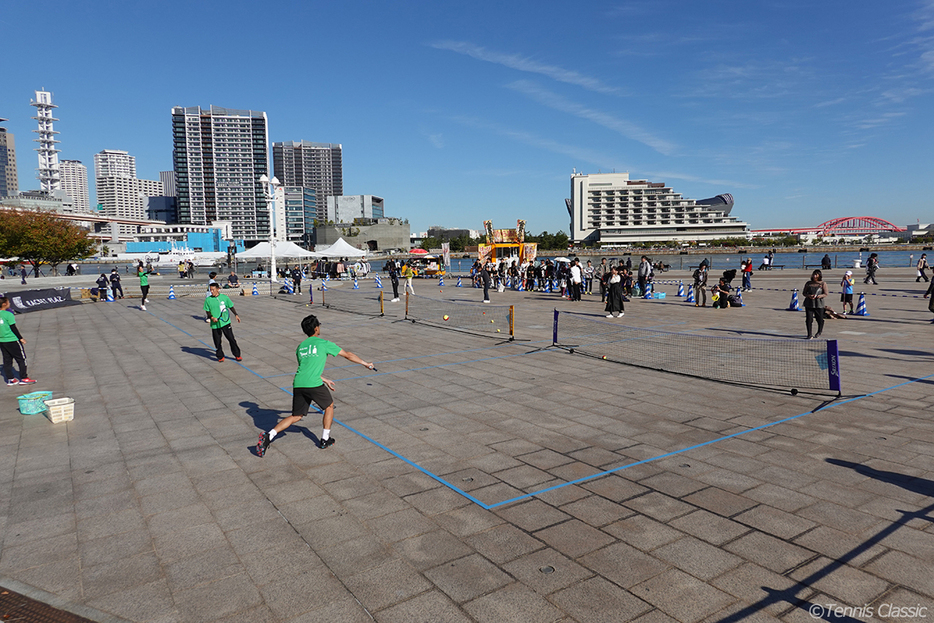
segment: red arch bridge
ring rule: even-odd
[[[874,234],[903,232],[907,229],[899,227],[881,218],[866,216],[842,217],[829,220],[814,227],[804,228],[781,228],[757,230],[752,230],[751,234],[801,234],[805,233],[818,234],[825,237],[846,235],[855,236],[862,236]]]

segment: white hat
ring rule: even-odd
[[[845,273],[845,275],[852,275],[853,273],[852,271],[848,270]]]

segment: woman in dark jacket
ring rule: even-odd
[[[825,299],[829,293],[826,282],[822,281],[822,274],[821,270],[814,270],[811,277],[811,280],[807,282],[802,290],[806,315],[807,339],[815,339],[820,337],[824,324],[824,317]],[[817,322],[817,332],[812,338],[812,324],[816,316]]]
[[[619,274],[617,267],[613,265],[608,282],[607,300],[605,310],[607,313],[607,318],[620,317],[624,315],[624,310],[622,278]]]

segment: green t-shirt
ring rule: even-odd
[[[318,337],[308,337],[298,346],[296,353],[298,368],[294,378],[293,387],[311,388],[321,386],[323,382],[321,376],[325,366],[327,356],[337,356],[342,349],[334,343]]]
[[[231,324],[229,311],[233,306],[232,302],[228,296],[220,293],[217,297],[209,296],[205,299],[203,309],[211,313],[211,328],[221,328]]]
[[[0,311],[0,342],[17,342],[19,340],[13,332],[12,327],[15,323],[15,319],[14,314],[7,310]]]
[[[140,280],[140,286],[149,286],[148,279],[149,272],[145,272],[142,270],[138,270],[138,276]]]

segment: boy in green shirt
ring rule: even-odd
[[[320,323],[315,315],[309,315],[302,320],[301,327],[307,338],[301,342],[296,351],[298,367],[293,383],[292,415],[285,418],[271,430],[260,434],[256,453],[262,458],[271,441],[281,432],[302,419],[308,412],[310,403],[314,402],[323,410],[322,425],[323,429],[319,446],[322,450],[334,444],[334,438],[330,437],[330,430],[333,419],[334,407],[330,391],[336,390],[335,383],[321,376],[328,356],[340,355],[352,362],[360,364],[375,371],[374,364],[365,361],[351,352],[344,350],[332,342],[320,338]]]
[[[8,386],[24,384],[35,384],[35,380],[28,377],[25,351],[23,346],[26,342],[16,326],[14,315],[9,311],[10,303],[7,297],[0,297],[0,351],[2,351],[3,371]],[[17,362],[20,373],[19,381],[13,375],[13,359]]]
[[[141,310],[146,311],[145,305],[148,301],[149,286],[148,277],[152,272],[146,270],[141,261],[137,268],[137,275],[140,280],[140,285],[142,296]]]
[[[239,324],[240,319],[236,312],[232,302],[227,295],[218,293],[220,289],[218,283],[211,283],[210,288],[210,296],[206,297],[203,308],[206,313],[205,321],[210,323],[218,361],[223,362],[225,357],[222,345],[222,336],[227,338],[236,361],[242,361],[241,352],[233,334],[230,317],[231,311]]]

